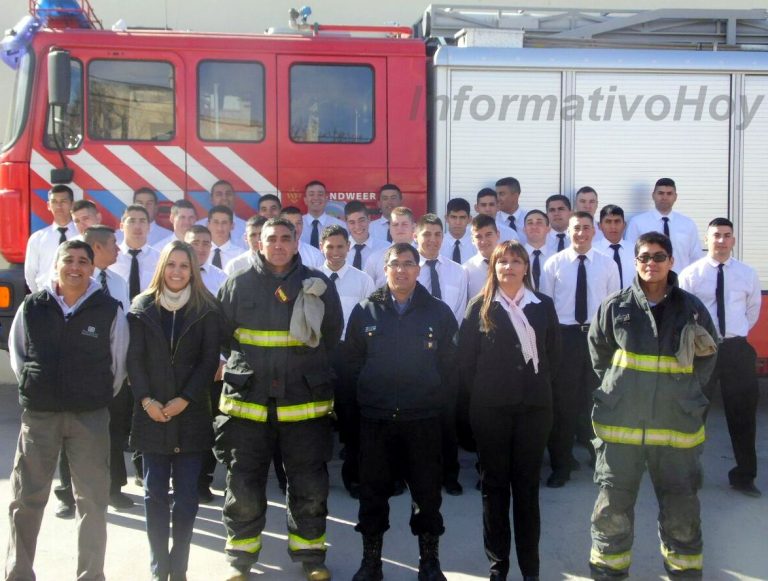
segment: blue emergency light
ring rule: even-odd
[[[0,59],[13,70],[18,69],[21,59],[27,52],[30,44],[35,34],[42,26],[42,22],[34,16],[29,15],[22,18],[12,29],[8,30],[4,38],[0,43]]]

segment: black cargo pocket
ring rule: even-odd
[[[223,376],[224,387],[223,392],[226,397],[231,397],[238,400],[247,400],[247,396],[252,386],[253,372],[243,373],[239,373],[225,369]]]
[[[228,437],[228,433],[231,428],[231,417],[223,414],[216,415],[213,420],[214,440],[213,453],[217,461],[228,466],[231,459],[231,451],[233,446],[231,437]]]
[[[596,406],[598,407],[603,406],[610,410],[613,410],[621,399],[621,395],[614,390],[610,392],[606,392],[601,389],[597,389],[593,391],[593,398]]]
[[[689,399],[678,399],[678,402],[682,410],[688,415],[698,418],[702,418],[710,403],[704,394],[700,393],[699,395]]]
[[[320,371],[318,372],[304,374],[303,378],[312,395],[312,401],[325,401],[333,399],[333,377],[330,371]]]

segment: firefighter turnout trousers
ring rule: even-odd
[[[227,483],[223,513],[223,520],[227,533],[226,551],[228,561],[239,568],[257,562],[262,543],[261,534],[265,526],[267,505],[266,488],[269,467],[276,447],[281,451],[288,484],[287,493],[288,552],[293,561],[310,562],[324,562],[326,552],[325,539],[329,482],[327,465],[332,453],[332,433],[329,415],[296,421],[294,414],[289,420],[281,420],[283,410],[270,399],[265,419],[261,421],[230,416],[217,417],[216,455],[227,467]]]

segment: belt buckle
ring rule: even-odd
[[[588,324],[582,324],[584,325],[579,325],[579,330],[582,332],[586,333],[589,331],[590,327],[590,325]]]

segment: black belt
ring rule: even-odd
[[[559,325],[564,329],[577,329],[582,332],[586,333],[590,330],[590,325],[588,324],[575,324],[573,325]]]
[[[738,336],[733,336],[735,337],[723,338],[722,341],[723,343],[728,342],[747,342],[747,338],[746,337]]]

